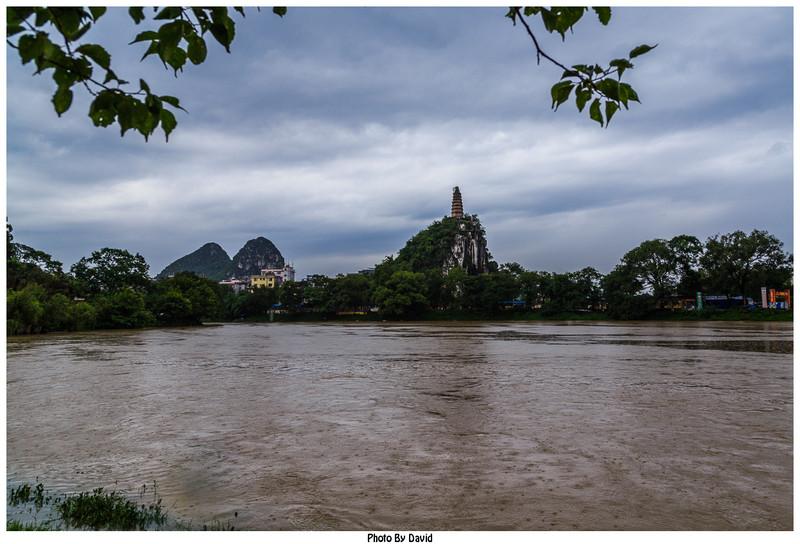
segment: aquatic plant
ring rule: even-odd
[[[152,502],[148,505],[139,505],[127,499],[117,491],[109,491],[98,487],[91,492],[82,492],[76,495],[67,495],[56,497],[45,493],[44,484],[40,483],[34,488],[27,484],[23,484],[9,490],[8,504],[13,507],[32,503],[38,512],[44,505],[52,505],[56,517],[49,519],[24,523],[18,520],[11,519],[7,520],[7,530],[55,530],[63,528],[122,530],[144,530],[153,526],[161,526],[166,522],[167,516],[161,505],[154,485]],[[143,496],[147,488],[143,486],[139,496]]]
[[[162,500],[158,495],[157,486],[154,481],[152,488],[143,484],[138,493],[141,505],[127,499],[118,491],[110,491],[101,487],[89,492],[81,492],[77,494],[58,496],[47,494],[42,483],[32,487],[28,484],[22,484],[9,490],[7,502],[9,506],[17,507],[31,504],[30,513],[35,505],[37,516],[44,506],[48,506],[43,513],[49,517],[41,521],[36,519],[25,522],[11,518],[7,519],[7,531],[67,530],[72,529],[107,530],[147,530],[151,529],[184,530],[199,530],[196,526],[170,517],[162,505]],[[201,530],[208,531],[232,531],[236,529],[229,521],[223,522],[215,519],[211,522],[203,522]],[[152,496],[149,501],[145,498],[152,492]],[[238,512],[234,512],[234,517],[238,517]]]
[[[160,498],[149,506],[139,505],[131,501],[127,500],[116,491],[109,492],[102,488],[95,488],[91,493],[83,492],[66,498],[56,506],[61,518],[69,527],[81,528],[121,530],[144,530],[150,525],[162,525],[166,519],[166,515],[162,509]]]
[[[7,524],[6,531],[46,531],[53,530],[52,520],[48,520],[43,522],[32,522],[24,523],[18,520],[9,519],[11,520],[7,520]]]

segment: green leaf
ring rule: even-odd
[[[618,87],[619,102],[624,106],[627,111],[628,107],[628,103],[629,97],[627,93],[628,86],[624,86],[621,84],[619,84]]]
[[[592,68],[586,65],[579,64],[581,65],[576,65],[572,66],[573,69],[577,71],[588,75],[591,76],[592,72]]]
[[[188,57],[191,62],[196,65],[200,64],[205,61],[207,54],[207,47],[204,39],[194,34],[194,38],[190,38],[187,50]]]
[[[43,45],[41,54],[34,59],[37,66],[37,74],[48,68],[53,68],[58,65],[74,64],[77,62],[69,59],[64,51],[58,46],[50,41],[46,34],[36,37],[42,41]],[[80,66],[71,66],[72,69],[80,70]]]
[[[600,21],[603,25],[607,25],[609,23],[611,16],[611,7],[593,7],[593,9],[597,15]]]
[[[586,104],[591,97],[593,93],[589,90],[584,88],[576,91],[576,105],[579,111],[582,112]]]
[[[145,100],[145,104],[151,113],[157,116],[163,108],[162,102],[159,97],[148,93]]]
[[[635,102],[640,102],[638,95],[633,88],[629,85],[625,83],[620,83],[620,92],[622,93],[624,88],[624,93],[628,100],[637,101]]]
[[[179,47],[174,47],[170,52],[166,59],[164,59],[173,69],[176,76],[178,71],[182,69],[186,62],[187,58],[187,52]]]
[[[590,118],[598,122],[602,127],[604,124],[603,117],[602,117],[600,99],[595,99],[592,103],[590,107]]]
[[[91,23],[87,23],[77,31],[68,38],[72,41],[76,41],[80,39],[91,27]]]
[[[143,7],[129,7],[129,14],[136,24],[138,24],[145,19],[143,12]]]
[[[626,69],[633,68],[633,65],[626,59],[615,59],[610,62],[609,65],[610,66],[618,69],[618,76],[621,77],[623,73]]]
[[[38,7],[33,9],[36,15],[35,24],[36,27],[40,27],[52,20],[52,13],[48,8]]]
[[[77,58],[69,58],[67,62],[69,67],[77,76],[79,81],[87,80],[91,78],[93,71],[90,61],[84,57],[79,57]]]
[[[7,25],[20,25],[24,21],[32,14],[34,13],[34,9],[30,7],[6,7]]]
[[[70,7],[54,7],[48,8],[51,12],[53,21],[58,29],[66,38],[71,40],[73,35],[78,31],[83,18],[88,15],[82,8]]]
[[[11,25],[7,24],[7,37],[14,35],[25,30],[26,30],[24,26],[18,25]]]
[[[120,84],[122,84],[126,83],[119,79],[116,75],[112,70],[108,69],[106,73],[106,76],[103,84],[106,85],[110,82],[112,81],[116,81]]]
[[[115,104],[118,100],[118,96],[116,92],[108,90],[104,90],[99,93],[90,106],[89,115],[95,126],[100,126],[104,127],[108,126],[114,122],[116,117]]]
[[[145,41],[150,41],[159,39],[159,35],[156,31],[149,30],[139,33],[133,41],[129,43],[129,45],[140,42]]]
[[[281,17],[283,17],[287,12],[287,8],[285,7],[273,7],[273,13]]]
[[[66,112],[69,108],[71,104],[73,96],[71,89],[67,86],[59,86],[52,99],[57,115],[60,117],[62,113]]]
[[[619,82],[613,79],[604,79],[596,83],[596,84],[599,91],[608,98],[615,101],[620,101]]]
[[[549,9],[541,8],[540,14],[544,23],[546,29],[550,32],[558,32],[564,40],[567,31],[571,29],[574,24],[580,20],[587,8],[583,7],[553,7]]]
[[[209,27],[209,29],[214,37],[226,50],[230,54],[230,45],[234,38],[235,34],[235,23],[227,14],[227,8],[212,8],[211,13],[212,22]]]
[[[183,11],[180,7],[166,7],[159,12],[154,18],[156,20],[178,19],[182,15]]]
[[[567,100],[571,92],[574,87],[574,83],[570,81],[563,81],[558,83],[551,88],[551,96],[553,101],[552,106],[554,110],[557,110],[559,106]]]
[[[140,60],[144,60],[146,57],[152,54],[158,54],[159,52],[159,43],[157,40],[153,40],[147,50],[143,56]]]
[[[92,18],[95,22],[103,15],[104,15],[108,8],[104,7],[100,7],[96,6],[94,7],[90,6],[89,8]]]
[[[630,59],[637,57],[646,53],[657,47],[657,44],[653,46],[645,45],[641,45],[635,48],[630,52],[629,57]]]
[[[167,103],[176,108],[186,111],[183,107],[180,106],[179,99],[175,97],[166,95],[158,97],[162,100],[162,101]]]
[[[166,110],[162,110],[161,115],[161,126],[165,133],[166,140],[168,141],[169,136],[172,131],[176,128],[177,122],[174,116],[170,111]]]
[[[147,141],[149,135],[153,133],[158,124],[158,119],[148,107],[140,101],[136,101],[134,105],[133,123],[133,127],[143,135]]]
[[[36,35],[32,35],[28,34],[21,36],[18,42],[18,50],[22,63],[26,64],[33,59],[43,55],[45,44],[47,41],[47,35],[41,32],[37,32]]]
[[[606,128],[608,125],[612,117],[619,109],[619,107],[617,103],[610,101],[605,102],[606,124]]]
[[[108,70],[110,66],[110,55],[102,46],[94,44],[84,44],[77,48],[75,52],[81,53],[95,61],[100,66],[106,70]]]
[[[505,17],[511,19],[514,26],[516,26],[516,18],[517,12],[515,8],[513,7],[512,6],[506,14]]]
[[[76,82],[78,78],[76,74],[70,70],[60,66],[56,67],[53,75],[53,79],[56,84],[60,87],[64,86],[69,87]]]
[[[158,30],[158,37],[161,43],[161,51],[167,52],[178,45],[182,38],[183,34],[183,26],[180,21],[175,21],[162,25]],[[162,60],[166,60],[163,55],[162,56]]]
[[[120,126],[121,136],[124,136],[125,132],[134,126],[132,121],[133,113],[133,109],[132,98],[126,96],[117,103],[117,119]]]

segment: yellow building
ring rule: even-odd
[[[255,275],[251,276],[250,281],[250,286],[252,290],[259,287],[275,288],[278,284],[278,279],[276,275],[271,273],[267,273],[269,274]]]

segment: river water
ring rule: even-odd
[[[164,505],[177,517],[195,524],[215,520],[252,530],[728,530],[785,530],[793,528],[793,359],[792,324],[698,323],[630,324],[576,323],[332,324],[230,324],[177,329],[80,333],[7,339],[7,485],[42,482],[48,491],[73,492],[102,487],[130,492],[155,482]]]

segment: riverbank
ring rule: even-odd
[[[492,313],[483,311],[471,310],[445,309],[447,310],[429,310],[418,315],[415,319],[401,321],[431,321],[435,322],[460,321],[621,321],[609,317],[606,312],[563,312],[555,314],[543,312],[539,310],[508,310]],[[672,310],[657,310],[636,321],[737,321],[760,322],[793,322],[793,310],[753,309],[737,309],[707,309],[696,311]],[[271,316],[244,318],[244,322],[377,322],[388,321],[377,312],[334,314],[311,312],[305,312],[292,315],[277,313]]]
[[[601,321],[624,323],[631,321],[614,319],[604,312],[563,312],[555,314],[545,313],[538,310],[506,310],[494,313],[475,310],[428,310],[411,319],[386,319],[376,312],[338,314],[334,313],[303,312],[291,315],[279,313],[269,316],[245,317],[234,322],[256,323],[281,322],[286,323],[359,322],[372,322],[376,323],[389,321],[404,322],[495,322],[507,321],[516,322]],[[686,321],[693,322],[723,321],[732,322],[793,322],[793,310],[731,309],[722,310],[706,309],[699,311],[661,310],[652,312],[643,318],[634,320],[640,322]],[[203,320],[204,326],[221,322],[218,320]],[[123,330],[121,329],[91,329],[97,331]],[[31,336],[28,334],[8,336]],[[68,331],[49,331],[53,332],[70,332]]]

